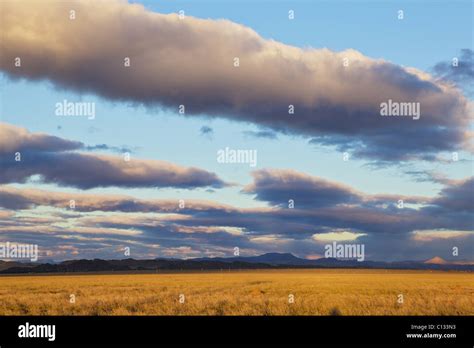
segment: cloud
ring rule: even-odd
[[[202,126],[200,130],[200,134],[209,138],[212,138],[213,133],[213,129],[211,127],[207,126]]]
[[[474,231],[456,231],[434,230],[420,230],[418,231],[414,231],[412,235],[412,239],[414,240],[428,242],[435,240],[439,240],[462,239],[474,235]]]
[[[3,33],[1,69],[12,78],[46,79],[61,87],[96,93],[105,98],[167,107],[177,111],[180,104],[186,105],[186,115],[203,115],[250,122],[277,131],[311,137],[313,142],[347,148],[357,156],[390,162],[423,158],[433,160],[438,152],[459,150],[467,147],[470,111],[467,100],[458,89],[421,71],[382,60],[369,58],[352,49],[336,52],[325,49],[302,49],[263,38],[250,28],[225,20],[200,19],[187,16],[182,20],[175,14],[166,15],[147,11],[143,6],[119,1],[100,2],[78,1],[73,3],[77,18],[69,19],[70,3],[55,2],[45,6],[39,2],[6,2],[2,4],[3,17],[0,27]],[[399,102],[420,102],[422,115],[419,120],[403,117],[380,117],[380,104],[390,99]],[[16,56],[21,58],[21,67],[14,66]],[[123,65],[126,58],[130,58],[130,67]],[[294,114],[289,113],[290,106],[294,106]],[[349,66],[342,65],[346,58]]]
[[[367,234],[359,233],[355,233],[346,231],[340,232],[342,231],[338,231],[334,232],[322,233],[313,235],[313,239],[316,241],[321,242],[326,242],[324,243],[335,241],[353,241],[362,236],[366,235]]]
[[[360,200],[359,194],[350,188],[341,184],[331,182],[292,170],[274,170],[265,169],[252,172],[254,182],[243,189],[245,193],[255,194],[258,200],[266,201],[278,206],[287,206],[290,199],[295,200],[295,206],[312,207],[316,207],[329,206],[340,203],[348,203]]]
[[[125,229],[106,228],[90,227],[74,227],[70,230],[74,233],[84,234],[113,235],[119,235],[130,236],[143,233],[137,230]],[[26,232],[35,233],[44,233],[48,234],[53,233],[59,233],[64,229],[60,227],[50,226],[0,226],[0,232],[3,233],[14,233],[14,234]]]
[[[166,187],[185,188],[189,189],[208,186],[217,187],[226,186],[215,174],[196,168],[184,167],[164,161],[133,159],[126,161],[121,157],[102,155],[94,155],[79,153],[55,154],[37,153],[30,156],[25,155],[20,163],[10,160],[2,161],[3,171],[0,175],[0,183],[23,183],[35,175],[40,175],[40,182],[86,189],[115,186],[120,187],[150,187],[159,188]]]
[[[50,183],[84,189],[113,186],[126,187],[153,187],[157,188],[166,187],[184,188],[209,187],[219,188],[228,185],[215,174],[198,168],[182,166],[164,161],[136,159],[132,157],[127,161],[125,157],[69,151],[85,148],[84,144],[38,133],[30,133],[25,129],[0,122],[0,135],[5,135],[0,138],[0,161],[2,168],[0,175],[0,183],[25,183],[34,176],[39,175],[39,182]],[[21,161],[16,161],[15,152],[21,152]]]
[[[317,229],[323,233],[332,232],[336,229],[349,229],[355,233],[361,232],[380,233],[407,233],[415,230],[436,229],[447,229],[470,230],[473,226],[472,178],[447,182],[438,195],[433,197],[379,194],[366,194],[348,186],[306,174],[288,170],[265,169],[253,172],[254,182],[246,186],[243,191],[249,194],[254,194],[256,199],[269,203],[274,207],[238,208],[216,202],[200,200],[184,200],[184,207],[180,207],[178,200],[146,200],[120,195],[103,195],[51,192],[33,189],[20,189],[9,186],[0,186],[0,207],[7,209],[32,209],[39,206],[50,206],[58,208],[68,208],[71,200],[75,201],[75,212],[92,212],[96,211],[134,213],[154,213],[176,214],[167,217],[167,222],[191,227],[202,226],[221,226],[242,228],[255,234],[277,234],[299,236],[315,234]],[[397,205],[400,198],[407,205],[400,210]],[[289,199],[294,199],[294,208],[290,209],[287,204]],[[418,208],[412,208],[410,204],[415,204]]]
[[[446,182],[438,195],[434,197],[401,196],[383,194],[369,195],[348,186],[306,174],[287,170],[266,169],[254,172],[254,182],[243,189],[274,206],[270,207],[239,208],[217,202],[185,199],[185,205],[182,209],[177,200],[143,199],[120,195],[55,192],[6,186],[0,186],[0,208],[18,210],[16,215],[5,214],[5,221],[1,222],[3,239],[12,236],[30,239],[40,238],[44,245],[54,245],[65,240],[77,241],[83,237],[84,246],[76,246],[83,252],[96,256],[90,243],[103,243],[113,245],[133,244],[135,249],[141,252],[134,257],[163,255],[168,248],[189,247],[201,256],[221,254],[230,255],[236,245],[245,253],[253,254],[271,251],[289,251],[302,256],[324,253],[321,244],[333,240],[344,241],[355,240],[365,244],[369,259],[421,259],[446,254],[454,241],[469,241],[473,236],[465,233],[473,230],[473,211],[468,209],[469,201],[456,204],[455,196],[462,190],[466,191],[471,179]],[[417,204],[417,209],[406,205],[402,210],[395,206],[400,197]],[[69,210],[70,199],[76,202],[74,214],[65,219],[61,217]],[[286,205],[286,193],[291,193],[295,200],[295,208],[291,209]],[[101,244],[94,251],[103,257],[109,254]],[[148,245],[160,245],[159,249],[153,249]]]
[[[469,200],[462,204],[454,198],[462,188],[453,183],[443,188],[438,196],[430,197],[379,194],[369,195],[344,185],[306,174],[288,170],[267,169],[253,172],[254,182],[244,188],[244,192],[255,195],[256,199],[269,203],[274,207],[238,208],[210,201],[185,200],[185,207],[181,208],[176,200],[141,200],[126,196],[79,194],[50,192],[29,189],[23,190],[7,186],[0,187],[0,205],[6,209],[30,209],[40,206],[51,206],[59,208],[67,208],[71,199],[75,201],[77,212],[91,212],[95,211],[137,213],[157,213],[174,214],[164,219],[154,217],[156,225],[150,222],[124,221],[109,221],[106,227],[140,226],[150,228],[174,225],[185,226],[186,228],[173,228],[173,231],[190,231],[194,228],[203,232],[203,228],[208,227],[207,232],[214,231],[220,226],[222,231],[229,231],[228,227],[234,227],[253,236],[274,234],[297,239],[308,238],[317,233],[329,233],[338,230],[349,230],[354,233],[381,234],[385,233],[402,235],[416,230],[435,229],[469,230],[473,228],[473,212]],[[406,204],[402,210],[396,206],[401,198]],[[288,199],[294,199],[294,208],[288,208]],[[409,205],[416,204],[416,208]]]
[[[433,200],[433,204],[445,210],[450,210],[456,212],[467,212],[474,213],[474,176],[469,178],[458,180],[451,180],[449,185],[443,188],[440,196]]]
[[[388,195],[384,194],[372,195],[365,194],[343,184],[291,170],[287,169],[264,169],[252,172],[254,180],[253,183],[244,187],[243,192],[250,194],[255,194],[255,198],[262,201],[265,201],[277,206],[288,206],[289,200],[293,200],[295,207],[314,208],[329,207],[339,205],[356,205],[363,206],[370,205],[374,206],[386,204],[393,205],[401,200],[407,203],[425,203],[431,201],[430,198],[417,196],[395,195]]]
[[[118,153],[126,153],[126,152],[130,153],[133,151],[128,148],[123,146],[122,147],[112,146],[105,144],[98,144],[96,145],[90,146],[86,146],[84,149],[88,151],[103,150],[110,151]]]
[[[0,210],[0,219],[4,219],[9,218],[13,216],[14,216],[15,212],[10,210]]]
[[[10,155],[13,157],[15,152],[32,151],[49,153],[47,152],[61,152],[73,150],[77,150],[83,148],[84,144],[77,141],[72,141],[41,133],[31,133],[26,129],[9,124],[0,122],[0,155]]]
[[[257,138],[272,139],[277,139],[277,135],[275,132],[266,130],[261,130],[263,131],[246,131],[245,130],[244,135],[251,137]]]
[[[206,126],[202,126],[200,131],[201,133],[201,135],[209,135],[209,136],[213,134],[214,131],[213,131],[211,127]]]
[[[236,210],[228,205],[208,201],[194,200],[185,200],[185,206],[180,208],[178,200],[165,199],[157,200],[146,200],[124,195],[107,195],[76,193],[54,192],[37,189],[21,189],[6,185],[0,185],[0,207],[14,210],[31,209],[40,206],[49,206],[59,208],[68,209],[70,205],[70,201],[74,199],[76,212],[87,212],[100,211],[109,212],[113,211],[124,212],[157,212],[170,213],[177,212],[184,214],[190,211],[194,211],[198,212],[222,210],[223,211]]]
[[[404,174],[411,176],[414,181],[417,182],[428,182],[440,184],[448,184],[452,181],[444,174],[433,170],[407,170],[403,172],[405,173]]]
[[[431,229],[472,230],[474,226],[473,177],[455,181],[445,181],[444,186],[438,195],[433,197],[385,194],[367,194],[342,184],[290,170],[265,169],[253,172],[254,182],[244,187],[243,192],[254,195],[257,200],[267,202],[280,209],[271,212],[275,225],[271,227],[274,231],[287,230],[287,234],[307,233],[312,228],[319,228],[322,233],[331,232],[335,229],[352,229],[354,233],[389,234],[405,234],[417,230]],[[289,209],[289,199],[294,201],[294,209]],[[404,203],[404,208],[399,208],[398,203],[401,199]]]
[[[440,62],[436,64],[433,68],[434,74],[440,78],[444,80],[449,81],[454,83],[460,87],[465,89],[468,94],[472,94],[474,90],[472,86],[474,83],[474,54],[473,50],[469,49],[462,49],[459,56],[454,58],[458,59],[457,60],[455,65],[453,60],[449,62]]]

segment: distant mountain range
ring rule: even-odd
[[[424,261],[408,261],[390,262],[368,261],[359,262],[355,260],[340,260],[332,258],[323,258],[314,260],[302,259],[288,253],[268,253],[259,256],[243,257],[217,258],[174,259],[160,258],[148,260],[125,259],[115,260],[104,260],[100,259],[86,260],[70,260],[57,263],[52,262],[34,263],[27,263],[0,261],[0,274],[49,273],[61,273],[78,272],[82,273],[93,272],[119,272],[152,271],[195,270],[261,269],[298,268],[358,268],[381,269],[401,269],[442,270],[474,271],[474,263],[466,261],[449,262],[439,257]]]

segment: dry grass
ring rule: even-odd
[[[0,315],[474,315],[474,275],[470,273],[414,271],[362,270],[260,270],[251,271],[156,274],[144,274],[29,276],[14,276],[0,277]],[[397,303],[398,294],[403,294],[404,304]],[[76,295],[76,303],[70,304],[70,294]],[[179,294],[185,294],[185,303],[179,303]],[[289,294],[294,294],[295,303],[289,303]]]

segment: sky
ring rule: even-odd
[[[364,244],[367,260],[423,260],[438,256],[451,260],[474,260],[474,185],[472,161],[473,6],[471,1],[384,1],[109,1],[102,2],[72,1],[61,2],[11,1],[1,2],[0,121],[0,242],[37,243],[43,259],[234,256],[237,247],[241,256],[283,251],[305,258],[321,258],[328,243]],[[381,104],[389,101],[419,104],[420,116],[381,116]],[[90,105],[90,113],[75,109],[70,113],[57,107],[66,103]],[[227,150],[247,155],[238,162],[218,155]]]

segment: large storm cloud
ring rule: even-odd
[[[469,103],[458,89],[421,71],[379,59],[371,59],[352,49],[336,52],[326,49],[298,48],[264,38],[248,27],[225,20],[205,20],[187,16],[181,19],[175,14],[163,14],[147,11],[142,6],[121,1],[93,2],[88,1],[62,2],[9,2],[2,2],[1,70],[11,77],[51,81],[58,86],[80,91],[93,92],[106,98],[167,107],[178,113],[178,106],[183,104],[187,115],[205,115],[252,122],[269,129],[310,137],[313,142],[343,147],[359,156],[382,161],[412,160],[417,158],[434,159],[438,152],[468,149]],[[389,100],[397,102],[420,102],[421,116],[417,121],[406,117],[380,117],[380,104]],[[294,106],[294,115],[288,112]],[[21,66],[15,63],[21,58]],[[73,20],[70,10],[75,11]]]

